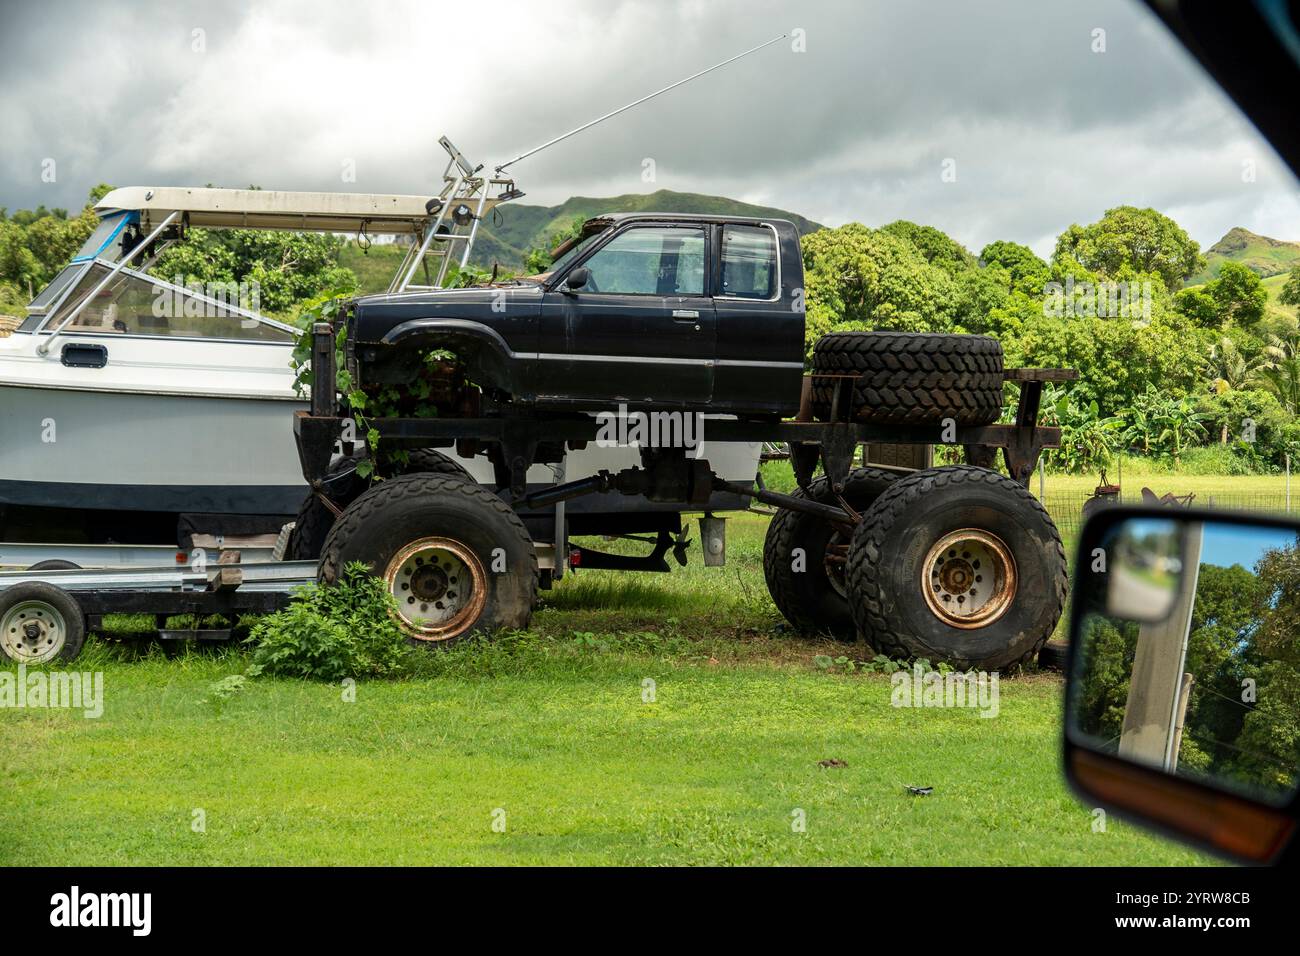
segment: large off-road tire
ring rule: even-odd
[[[62,588],[43,582],[26,582],[11,586],[0,593],[0,655],[18,663],[35,664],[58,660],[68,661],[77,657],[81,651],[85,637],[85,618],[75,598]]]
[[[880,653],[899,658],[918,657],[964,669],[996,670],[1033,661],[1055,627],[1066,600],[1067,578],[1065,555],[1057,528],[1039,502],[1023,486],[990,470],[961,465],[922,471],[893,483],[862,517],[850,544],[847,573],[852,613],[860,635]]]
[[[413,642],[445,644],[471,632],[528,626],[537,589],[538,569],[534,547],[525,526],[513,510],[488,488],[450,475],[411,474],[388,479],[367,490],[345,510],[328,535],[320,560],[320,582],[333,585],[348,562],[361,561],[384,581],[398,603],[397,623]]]
[[[813,364],[812,408],[814,416],[822,420],[830,418],[835,382],[816,379],[817,374],[859,375],[853,384],[851,409],[839,411],[859,421],[878,423],[933,424],[950,417],[959,425],[981,425],[996,422],[1002,410],[1003,352],[996,338],[972,335],[882,332],[835,332],[822,337],[814,345]]]
[[[406,464],[384,473],[386,475],[427,473],[453,476],[473,481],[472,477],[466,468],[454,459],[442,452],[432,448],[408,449],[408,460]]]
[[[856,633],[848,602],[844,576],[848,542],[847,535],[816,516],[782,508],[771,520],[764,543],[763,566],[768,590],[777,609],[797,631],[807,634],[828,633],[839,639],[852,640]],[[844,487],[843,498],[857,512],[865,511],[889,485],[906,473],[865,467],[852,470]],[[807,491],[796,489],[792,496],[832,505],[838,504],[826,476],[811,482]]]
[[[290,560],[316,560],[320,556],[326,538],[336,519],[334,513],[313,493],[309,493],[300,507],[288,548]],[[439,474],[473,482],[472,476],[460,463],[435,449],[414,449],[409,452],[409,461],[401,473],[408,474],[420,473]],[[350,504],[371,485],[371,481],[355,476],[356,462],[344,461],[338,467],[337,477],[330,478],[332,489],[331,499],[340,510]]]

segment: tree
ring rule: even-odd
[[[1300,429],[1270,388],[1248,387],[1199,396],[1198,406],[1204,415],[1204,422],[1219,438],[1221,443],[1231,448],[1234,458],[1228,462],[1229,474],[1234,472],[1233,461],[1241,469],[1239,473],[1253,473],[1262,465],[1280,466],[1287,452],[1295,453],[1294,442]]]
[[[29,298],[42,288],[61,270],[94,230],[98,220],[93,211],[93,206],[111,187],[101,183],[90,191],[88,203],[76,217],[70,219],[66,209],[48,209],[42,205],[33,210],[20,210],[9,216],[0,218],[0,280],[18,289]]]
[[[991,334],[999,331],[990,318],[1005,309],[1009,299],[1005,271],[1000,268],[984,269],[972,267],[953,276],[954,289],[953,316],[955,330],[981,334]]]
[[[1008,367],[1061,367],[1079,370],[1079,380],[1069,387],[1081,407],[1095,400],[1103,417],[1126,412],[1151,386],[1175,398],[1202,390],[1208,334],[1171,310],[1157,297],[1149,321],[1089,316],[1052,317],[1044,315],[1041,297],[1036,303],[1018,294],[1011,300],[1023,303],[1024,311],[1005,326],[1009,330],[1002,337]]]
[[[553,262],[553,251],[563,243],[580,235],[585,221],[583,216],[577,215],[566,225],[549,233],[542,246],[534,246],[524,256],[525,275],[535,275],[547,271]]]
[[[1045,424],[1061,427],[1062,432],[1059,448],[1045,453],[1053,464],[1073,473],[1108,464],[1116,447],[1124,422],[1118,416],[1102,416],[1095,400],[1080,405],[1074,396],[1067,392],[1053,388],[1048,391],[1044,406]]]
[[[1087,269],[1114,278],[1124,264],[1138,272],[1158,274],[1170,292],[1176,290],[1187,277],[1206,265],[1198,246],[1176,222],[1153,209],[1121,206],[1106,211],[1101,220],[1087,226],[1072,225],[1059,237],[1053,259],[1069,256]]]
[[[1300,326],[1292,319],[1290,325],[1279,334],[1268,334],[1264,351],[1267,361],[1260,374],[1285,408],[1293,415],[1300,414]]]
[[[837,328],[898,330],[902,331],[951,331],[957,307],[953,280],[944,270],[930,264],[909,240],[855,222],[835,229],[822,229],[801,239],[805,273],[806,346],[809,356],[814,340]]]
[[[1201,328],[1210,329],[1222,328],[1223,323],[1219,315],[1219,305],[1206,285],[1180,290],[1175,297],[1175,308]]]
[[[166,251],[150,271],[163,280],[183,283],[256,283],[259,309],[265,313],[285,313],[300,303],[313,299],[327,291],[346,292],[356,289],[356,277],[350,270],[337,265],[337,256],[343,240],[330,234],[250,230],[206,230],[197,228],[190,231],[185,242]]]
[[[1300,745],[1300,644],[1295,623],[1300,613],[1300,546],[1267,550],[1255,568],[1259,583],[1254,595],[1257,626],[1252,631],[1252,643],[1258,665],[1250,675],[1257,678],[1257,703],[1246,712],[1241,732],[1235,741],[1235,768],[1241,776],[1260,782],[1272,793],[1290,792],[1294,789],[1297,755]]]
[[[1268,364],[1268,357],[1261,351],[1245,354],[1231,337],[1226,335],[1210,346],[1208,354],[1207,374],[1216,393],[1243,389],[1256,380],[1260,372]]]
[[[976,260],[964,246],[954,240],[941,230],[933,226],[921,225],[905,220],[898,220],[882,227],[880,231],[909,241],[929,263],[943,269],[951,275],[971,270],[976,267]]]
[[[1264,315],[1267,305],[1267,294],[1261,284],[1260,276],[1253,270],[1239,263],[1229,260],[1222,263],[1218,277],[1208,284],[1210,293],[1217,305],[1221,323],[1247,328],[1257,323]]]
[[[1027,246],[1018,243],[1000,240],[987,244],[980,253],[979,261],[985,267],[1001,266],[1008,274],[1011,284],[1008,291],[1019,286],[1027,292],[1037,291],[1041,293],[1043,285],[1049,280],[1049,266]],[[1030,288],[1023,288],[1026,282],[1030,282]]]
[[[27,245],[25,228],[11,220],[0,221],[0,280],[18,290],[20,295],[25,295],[24,303],[34,296],[38,285],[44,285],[44,267]]]
[[[1279,296],[1279,302],[1285,305],[1300,306],[1300,264],[1292,268]]]

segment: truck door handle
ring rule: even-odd
[[[674,320],[694,321],[699,318],[699,314],[698,310],[677,309],[672,311],[672,316]]]

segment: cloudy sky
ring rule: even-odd
[[[0,0],[0,205],[79,207],[95,182],[433,193],[445,162],[436,140],[444,132],[475,161],[494,165],[626,102],[781,33],[802,30],[802,53],[786,40],[607,122],[512,168],[530,203],[668,189],[718,194],[789,209],[821,222],[879,225],[900,217],[939,226],[976,251],[993,239],[1021,240],[1045,254],[1068,223],[1093,221],[1114,204],[1152,205],[1177,219],[1204,246],[1236,224],[1276,238],[1300,239],[1300,203],[1295,180],[1258,134],[1140,5],[1127,0],[948,0],[588,2],[329,2],[187,3],[46,2],[23,7]],[[655,182],[643,180],[646,158],[654,161]]]

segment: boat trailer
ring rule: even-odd
[[[207,567],[201,562],[185,567],[37,570],[0,572],[0,653],[17,663],[36,664],[75,658],[88,632],[102,629],[104,616],[119,614],[146,614],[154,617],[152,633],[164,640],[229,640],[239,615],[272,613],[286,606],[296,590],[316,581],[316,561],[257,561],[242,565],[237,552],[225,552],[220,563]],[[191,614],[197,618],[191,628],[167,628],[167,618]],[[227,620],[229,627],[201,629],[197,626],[203,617],[220,616]]]

